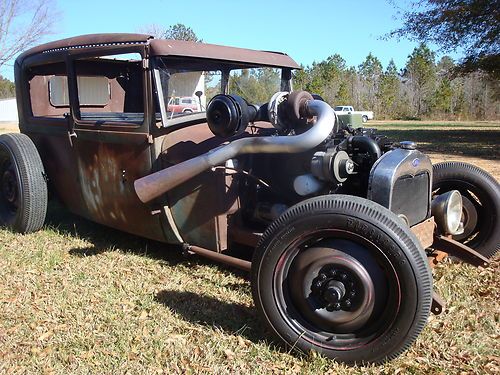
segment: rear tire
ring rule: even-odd
[[[432,278],[425,253],[414,235],[395,214],[374,202],[353,196],[333,195],[308,199],[292,207],[279,217],[265,232],[254,254],[252,265],[252,291],[256,306],[266,324],[289,346],[306,352],[313,350],[338,361],[346,363],[382,363],[396,357],[411,345],[424,327],[429,314],[432,296]]]
[[[500,247],[500,186],[494,177],[483,170],[471,164],[460,162],[444,162],[433,165],[433,188],[434,194],[441,194],[453,190],[458,190],[463,196],[463,211],[462,218],[464,222],[464,233],[452,238],[472,248],[486,257],[491,258],[497,253]]]
[[[43,165],[37,150],[30,138],[23,134],[2,134],[0,138],[0,219],[1,225],[21,233],[29,233],[39,230],[44,224],[47,208],[48,193]]]

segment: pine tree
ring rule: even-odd
[[[380,108],[377,98],[377,92],[378,92],[383,70],[380,60],[370,52],[363,63],[358,68],[359,73],[365,90],[362,93],[362,109],[370,109],[379,112]]]
[[[400,91],[400,87],[401,83],[396,66],[393,59],[391,59],[381,79],[379,91],[377,92],[378,100],[379,100],[381,109],[385,115],[393,118],[398,115],[398,103]]]
[[[414,113],[416,117],[420,117],[428,112],[429,96],[434,90],[436,76],[435,59],[435,53],[428,48],[423,42],[417,47],[416,47],[408,58],[404,72],[404,76],[407,80],[410,90],[412,104]]]

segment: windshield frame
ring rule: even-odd
[[[176,125],[184,123],[198,123],[206,119],[206,109],[187,115],[172,118],[168,114],[165,93],[168,92],[168,87],[165,87],[161,77],[161,70],[176,69],[188,71],[221,71],[220,88],[220,93],[224,95],[228,93],[230,75],[232,71],[242,69],[273,68],[280,70],[280,91],[292,91],[292,69],[272,66],[243,63],[236,63],[232,61],[215,60],[207,59],[170,56],[155,56],[150,59],[153,73],[153,89],[154,101],[158,101],[161,119],[160,128],[169,128]]]

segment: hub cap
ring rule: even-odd
[[[353,257],[346,253],[330,247],[314,247],[300,253],[296,258],[290,273],[291,297],[301,313],[316,325],[326,330],[335,330],[335,332],[349,332],[360,328],[369,318],[374,306],[374,286],[370,276],[362,264]]]
[[[5,225],[11,223],[15,218],[19,205],[19,189],[18,178],[9,154],[2,148],[0,148],[0,221]]]
[[[320,232],[310,233],[299,239],[284,252],[276,266],[273,283],[274,297],[284,319],[306,340],[318,345],[339,350],[350,350],[367,344],[391,326],[399,309],[400,285],[396,272],[381,250],[362,236],[355,233],[340,230],[328,229]]]
[[[350,275],[350,271],[337,268],[335,264],[332,264],[324,270],[320,272],[318,277],[314,279],[311,287],[312,295],[318,299],[328,311],[337,311],[342,309],[347,311],[351,310],[353,302],[356,302],[357,292],[357,283],[355,283],[353,275]]]
[[[2,179],[2,192],[5,199],[10,203],[15,203],[17,198],[17,188],[16,179],[14,174],[11,169],[8,169],[4,171]]]
[[[474,232],[477,226],[478,222],[478,215],[477,210],[475,206],[470,199],[466,196],[462,195],[463,208],[462,211],[462,218],[461,220],[463,224],[464,230],[462,234],[454,236],[455,239],[459,241],[469,238]]]

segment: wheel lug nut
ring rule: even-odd
[[[335,310],[340,310],[341,307],[340,303],[337,303],[333,304],[334,311]]]
[[[349,294],[349,298],[350,296],[351,298],[356,296],[356,292],[355,291],[351,291]]]
[[[327,276],[323,273],[322,273],[319,275],[319,279],[322,281],[326,280],[327,278]]]
[[[329,273],[330,273],[330,276],[336,276],[337,272],[335,269],[331,269]]]
[[[341,277],[342,280],[346,280],[347,279],[347,275],[346,274],[342,274]]]
[[[348,299],[344,301],[344,306],[348,308],[351,307],[352,304],[350,300]]]

